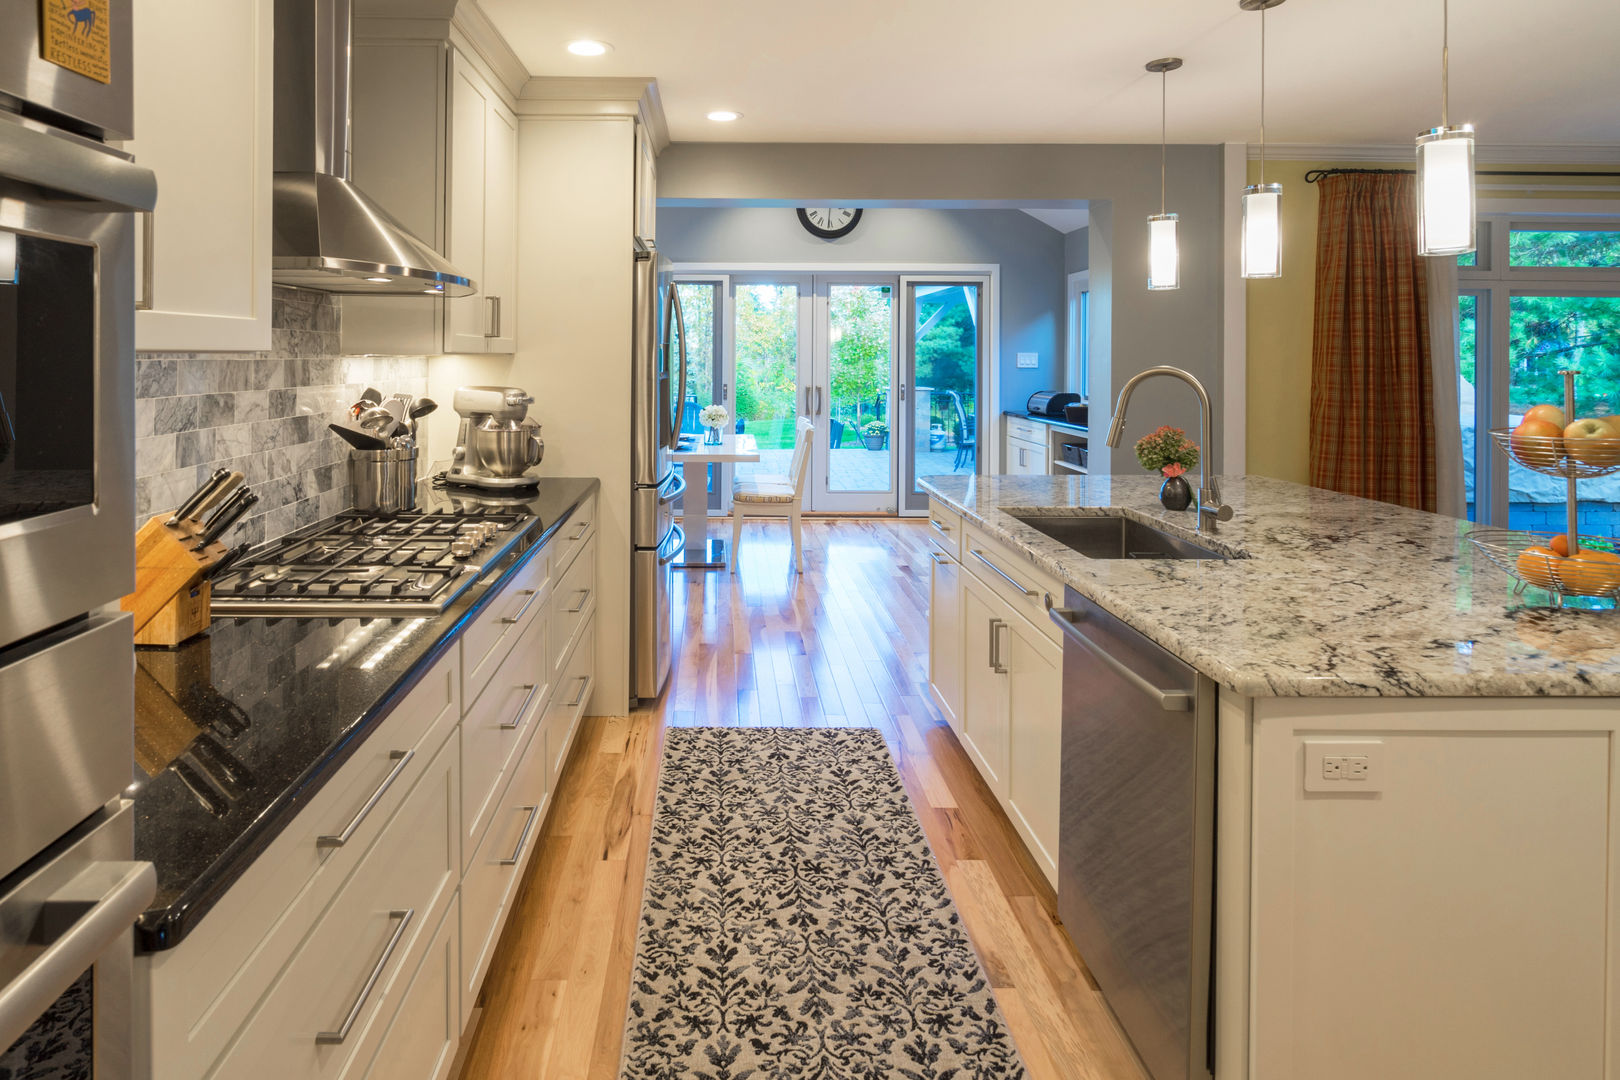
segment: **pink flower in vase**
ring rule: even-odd
[[[1175,478],[1181,476],[1188,471],[1187,467],[1178,463],[1173,463],[1164,466],[1161,470],[1162,474],[1167,478]]]

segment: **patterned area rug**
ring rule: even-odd
[[[873,729],[677,728],[667,731],[625,1032],[621,1075],[630,1080],[1019,1080],[1026,1072],[879,731]]]

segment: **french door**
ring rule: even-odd
[[[898,276],[817,274],[813,278],[814,312],[811,361],[804,384],[817,428],[812,475],[812,509],[826,511],[893,513],[897,508],[899,447],[906,443],[904,410],[890,407],[897,402]]]
[[[901,278],[903,343],[903,360],[899,391],[905,436],[898,464],[901,513],[926,514],[929,497],[920,489],[920,478],[933,475],[970,475],[976,472],[980,433],[987,425],[979,407],[989,355],[988,304],[989,276],[908,275]]]

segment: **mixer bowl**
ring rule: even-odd
[[[521,476],[529,469],[539,464],[543,456],[544,445],[538,434],[540,426],[531,421],[517,422],[490,419],[475,427],[472,433],[473,451],[487,473],[500,478],[515,478]]]

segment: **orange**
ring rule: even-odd
[[[1568,557],[1569,553],[1567,534],[1557,534],[1551,540],[1548,545],[1552,551],[1561,557]]]
[[[1532,546],[1523,550],[1518,557],[1516,563],[1517,574],[1520,579],[1543,588],[1553,588],[1555,583],[1555,568],[1558,563],[1564,561],[1553,550],[1544,547]]]
[[[1620,555],[1611,552],[1592,549],[1584,549],[1575,557],[1558,560],[1553,569],[1564,591],[1578,595],[1595,596],[1613,595],[1620,590]]]

